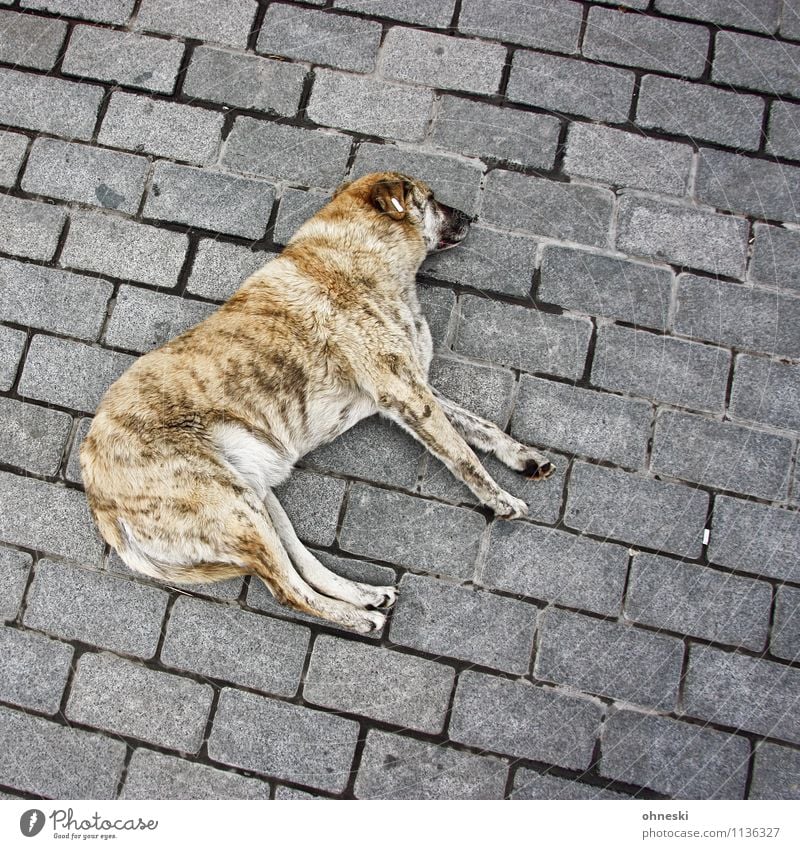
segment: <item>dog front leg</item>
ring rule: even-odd
[[[533,480],[545,479],[551,476],[555,470],[554,465],[543,455],[531,447],[517,442],[493,423],[467,410],[444,396],[435,389],[431,389],[440,403],[448,419],[470,445],[481,450],[493,453],[504,464]]]
[[[527,514],[527,505],[500,487],[482,466],[479,459],[451,423],[431,389],[421,381],[415,381],[410,384],[387,375],[377,396],[379,411],[405,428],[434,455],[443,462],[453,475],[465,483],[481,502],[489,507],[499,516],[505,518],[517,518]]]

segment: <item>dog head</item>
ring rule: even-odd
[[[398,230],[402,228],[407,236],[412,234],[421,239],[427,252],[444,250],[453,247],[463,240],[467,234],[471,219],[466,213],[437,201],[431,188],[424,182],[396,172],[381,172],[367,175],[351,183],[345,183],[337,189],[334,197],[346,194],[356,197],[369,206],[374,214],[395,223]]]

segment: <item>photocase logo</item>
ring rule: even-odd
[[[20,821],[20,829],[23,835],[30,837],[38,835],[44,826],[45,822],[45,815],[41,810],[35,809],[30,809],[22,814]]]

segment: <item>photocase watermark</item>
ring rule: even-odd
[[[138,832],[155,831],[159,826],[158,820],[138,818],[127,818],[107,819],[96,811],[89,816],[77,815],[72,808],[55,809],[46,816],[40,809],[31,809],[24,812],[20,818],[20,830],[25,837],[34,837],[42,832],[49,819],[50,825],[48,831],[55,839],[82,840],[98,839],[103,840],[115,839],[119,832]]]

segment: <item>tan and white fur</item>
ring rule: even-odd
[[[298,230],[281,255],[253,274],[223,306],[202,323],[141,358],[106,392],[80,453],[88,502],[102,534],[131,569],[170,582],[206,582],[247,574],[258,575],[281,603],[363,633],[381,628],[397,591],[344,579],[326,568],[300,541],[272,488],[286,480],[297,460],[375,412],[405,428],[500,517],[513,518],[526,514],[526,504],[505,491],[490,477],[469,445],[494,453],[505,464],[532,478],[548,478],[554,468],[541,453],[518,443],[494,425],[443,397],[427,383],[433,343],[416,295],[415,275],[427,252],[456,245],[468,232],[467,216],[436,201],[428,185],[401,174],[381,172],[341,186],[330,203]]]

